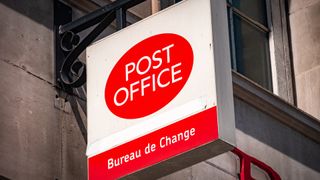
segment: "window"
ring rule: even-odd
[[[270,62],[269,37],[270,31],[268,25],[267,7],[266,0],[229,0],[228,3],[230,34],[232,58],[232,65],[233,69],[249,78],[268,90],[272,90],[272,82]]]
[[[160,8],[163,9],[164,9],[172,5],[181,1],[182,0],[160,0]]]

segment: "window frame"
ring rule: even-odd
[[[270,58],[269,66],[270,64],[271,89],[272,93],[277,95],[291,104],[295,104],[295,96],[294,81],[292,73],[293,73],[291,55],[290,57],[289,39],[287,22],[286,7],[284,1],[274,0],[265,0],[266,2],[267,22],[268,30],[269,60]],[[248,23],[257,22],[254,25],[266,31],[265,27],[260,27],[260,23],[256,21],[242,13],[238,10],[234,12],[234,8],[230,6],[231,0],[226,0],[228,6],[229,28],[231,32],[234,32],[233,12],[235,13],[243,19],[247,21],[249,18],[250,22]],[[232,67],[236,73],[236,57],[235,40],[234,33],[230,33],[230,48],[232,64]]]
[[[236,16],[242,21],[249,24],[249,25],[257,31],[261,31],[263,33],[267,34],[268,47],[266,49],[268,57],[266,57],[267,59],[266,66],[261,68],[266,68],[266,69],[267,75],[266,73],[267,78],[268,78],[266,83],[267,87],[260,86],[270,91],[275,92],[274,85],[274,80],[272,63],[270,38],[271,30],[268,28],[272,26],[271,25],[270,16],[269,17],[270,12],[268,7],[269,3],[266,1],[270,1],[268,0],[263,0],[265,1],[266,11],[266,16],[267,20],[265,25],[249,16],[236,7],[232,6],[233,0],[228,0],[227,7],[228,5],[229,30],[230,28],[230,45],[231,51],[232,69],[241,74],[238,70],[237,62],[238,62],[236,55],[236,46],[234,22],[234,16]]]

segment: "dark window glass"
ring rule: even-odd
[[[267,26],[267,19],[266,4],[265,0],[232,0],[232,6],[236,8],[242,12],[245,15],[262,24],[266,26]]]
[[[268,33],[263,31],[247,22],[247,21],[242,19],[236,15],[233,16],[234,28],[235,54],[236,62],[236,70],[240,73],[251,79],[267,89],[271,89],[272,88],[271,84],[271,80],[269,50]]]
[[[160,0],[160,5],[161,9],[164,9],[172,5],[181,1],[182,0]]]
[[[269,37],[270,30],[268,29],[266,2],[265,0],[228,0],[228,12],[230,31],[230,37],[232,57],[232,67],[233,69],[249,78],[268,90],[272,90],[272,80],[270,62]]]

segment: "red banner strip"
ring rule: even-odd
[[[217,118],[216,107],[214,107],[204,111],[165,127],[146,135],[94,156],[88,159],[88,171],[90,180],[113,179],[119,178],[165,160],[182,153],[190,150],[217,139],[218,137]]]

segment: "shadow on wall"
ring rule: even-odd
[[[10,180],[10,179],[5,177],[1,175],[0,176],[0,180]]]
[[[320,168],[319,164],[320,160],[320,144],[315,142],[296,131],[276,120],[270,116],[264,113],[242,101],[236,98],[235,99],[236,128],[244,133],[277,150],[297,161],[303,164],[316,171],[320,172]]]
[[[30,1],[12,0],[0,0],[0,4],[1,4],[23,15],[28,17],[33,20],[39,23],[52,30],[53,29],[53,4],[53,0],[34,0]],[[50,18],[51,20],[47,19]],[[46,17],[48,18],[44,18],[45,17]]]

